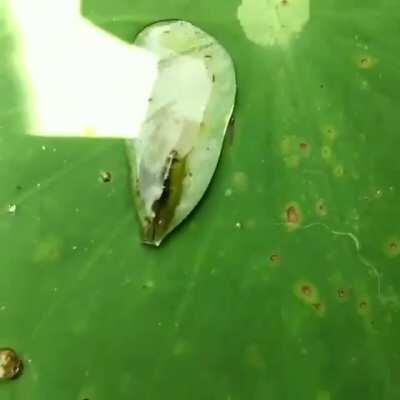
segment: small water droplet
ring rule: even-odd
[[[72,250],[75,250],[73,251],[77,250],[78,247],[75,245],[73,247],[72,245]]]
[[[237,222],[236,221],[235,226],[237,229],[242,229],[242,227],[243,227],[241,222]]]
[[[44,152],[46,150],[46,146],[44,145],[42,145],[41,148]]]
[[[16,204],[9,204],[7,209],[8,211],[8,213],[13,214],[17,213],[16,212],[16,208],[17,208]]]
[[[225,196],[228,197],[230,197],[232,195],[232,191],[229,187],[225,192]]]
[[[37,188],[40,188],[42,186],[40,185],[42,184],[38,183],[36,184]]]
[[[0,308],[0,311],[5,311],[6,310],[6,306],[4,305],[3,304]]]

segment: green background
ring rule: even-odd
[[[130,42],[146,24],[169,18],[187,19],[216,37],[226,48],[236,64],[239,88],[234,129],[230,129],[218,169],[206,197],[184,225],[157,249],[140,245],[123,140],[37,139],[24,135],[25,103],[11,61],[13,33],[2,12],[0,19],[0,346],[14,347],[25,360],[25,372],[17,381],[0,384],[0,400],[77,400],[174,399],[371,400],[400,398],[399,296],[400,274],[400,165],[399,161],[400,141],[400,7],[397,0],[311,1],[310,20],[299,36],[287,46],[261,47],[247,40],[235,15],[240,1],[138,0],[85,0],[82,12],[99,26]],[[110,171],[113,181],[104,184],[100,178],[101,171]],[[8,206],[16,204],[16,213],[8,213]],[[298,224],[286,224],[288,217]]]

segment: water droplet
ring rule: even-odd
[[[75,245],[73,247],[72,245],[72,250],[75,250],[73,251],[77,250],[78,247]]]
[[[0,311],[5,311],[6,310],[6,306],[4,305],[3,304],[0,308]]]
[[[46,150],[46,146],[44,145],[42,145],[41,148],[44,152]]]
[[[240,222],[236,222],[235,225],[236,228],[238,229],[242,229],[242,223]]]
[[[225,196],[228,197],[230,197],[232,195],[232,191],[229,187],[225,192]]]
[[[17,213],[16,212],[16,208],[17,208],[16,204],[9,204],[7,209],[8,211],[8,213],[13,214]]]

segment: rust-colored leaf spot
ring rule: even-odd
[[[326,205],[324,201],[324,200],[321,199],[317,201],[315,208],[316,214],[322,217],[327,215],[327,210]]]
[[[385,252],[390,258],[394,258],[400,255],[400,240],[396,237],[397,238],[391,237],[387,242],[385,246]]]
[[[365,300],[363,300],[359,302],[358,307],[358,313],[361,315],[367,315],[369,312],[370,307],[369,306],[368,302]]]
[[[376,63],[376,60],[372,57],[367,55],[360,57],[358,64],[359,68],[364,69],[369,69],[373,67]]]
[[[292,205],[286,209],[286,217],[287,223],[296,225],[299,224],[300,220],[300,216],[298,211],[296,207]]]
[[[301,292],[302,292],[304,296],[309,297],[311,297],[313,292],[311,287],[307,285],[303,285],[301,288]]]
[[[325,314],[326,308],[325,304],[321,302],[316,302],[318,303],[313,303],[312,306],[317,314],[319,316],[323,316]]]
[[[311,304],[319,302],[319,297],[317,288],[310,282],[306,281],[300,281],[295,284],[295,293],[302,301],[306,303]]]
[[[270,261],[273,266],[276,266],[280,264],[280,256],[277,254],[275,253],[270,256]]]
[[[359,308],[362,310],[366,310],[368,306],[367,302],[366,301],[362,301],[361,303],[360,301]]]
[[[299,147],[301,151],[304,155],[308,155],[310,151],[310,146],[309,144],[305,142],[301,142],[299,145]]]

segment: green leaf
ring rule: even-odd
[[[310,1],[310,18],[286,44],[261,45],[249,39],[237,15],[241,1],[141,0],[85,0],[82,9],[91,20],[130,43],[148,25],[161,20],[176,18],[189,21],[217,39],[233,58],[239,83],[234,127],[230,128],[215,176],[205,198],[182,228],[175,231],[157,250],[139,243],[135,232],[139,228],[131,198],[131,183],[124,142],[71,139],[44,139],[25,136],[26,101],[12,57],[15,36],[0,1],[0,255],[0,346],[14,349],[26,365],[19,379],[0,384],[0,400],[62,400],[203,399],[392,400],[399,399],[400,259],[400,198],[399,133],[400,79],[398,69],[400,11],[397,0],[338,0]],[[111,172],[111,182],[103,182],[103,172]],[[16,212],[7,212],[14,203]]]

